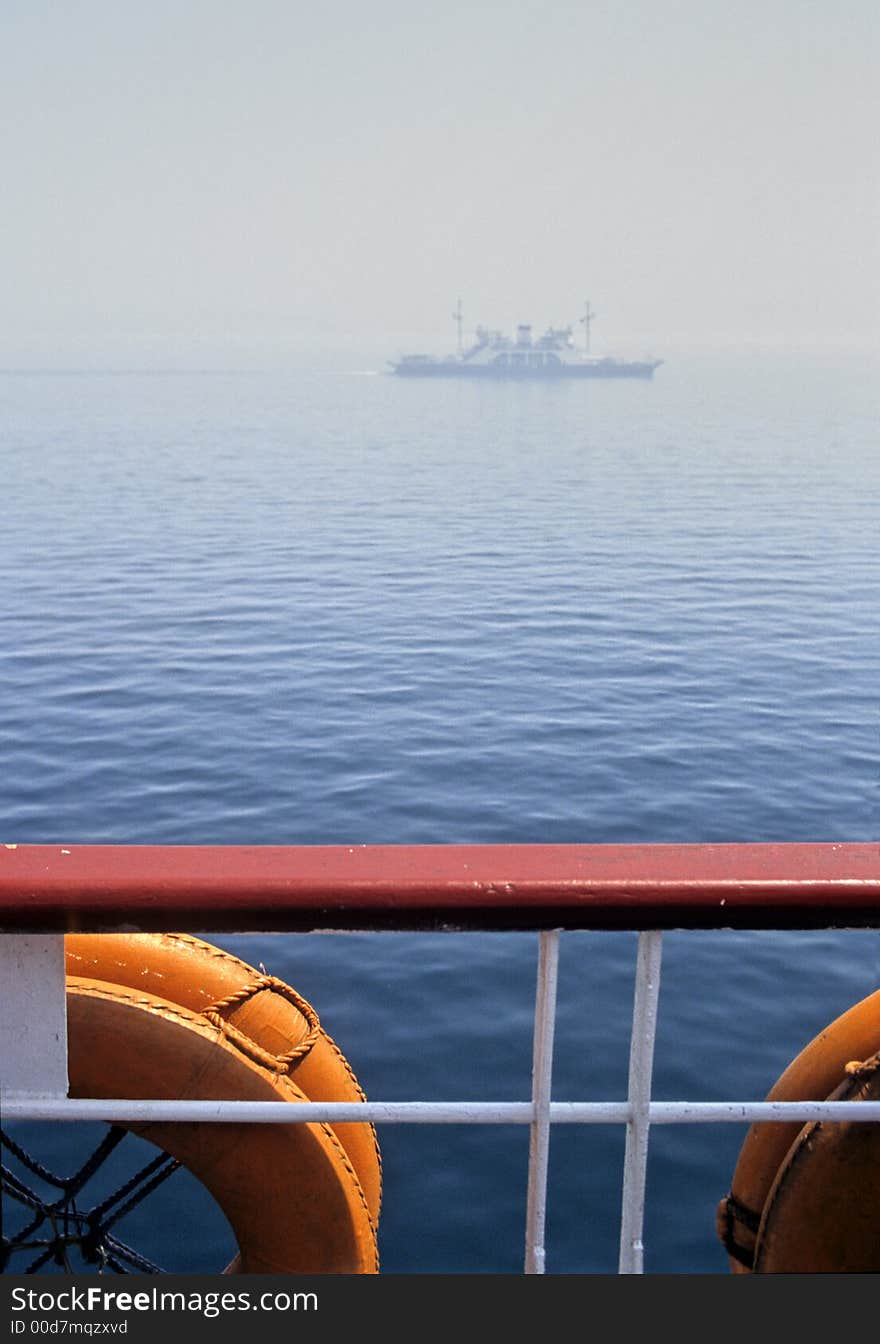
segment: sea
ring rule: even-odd
[[[397,380],[371,359],[303,359],[271,369],[5,371],[0,377],[0,742],[0,840],[15,844],[268,845],[776,842],[866,842],[880,839],[880,476],[877,367],[866,357],[755,349],[668,357],[650,381],[511,383]],[[210,934],[209,940],[287,980],[314,1005],[371,1100],[517,1101],[529,1099],[538,936],[530,933]],[[670,932],[665,935],[653,1091],[660,1100],[760,1100],[795,1054],[834,1017],[879,986],[880,933],[833,928],[825,931]],[[379,1237],[383,1273],[515,1275],[523,1272],[528,1126],[380,1125],[384,1195]],[[579,931],[561,935],[553,1094],[558,1101],[626,1098],[636,933]],[[726,1274],[714,1220],[744,1137],[743,1124],[653,1126],[644,1235],[646,1273]],[[546,1238],[547,1274],[613,1274],[617,1269],[624,1134],[621,1125],[554,1125],[550,1144]],[[134,1209],[119,1234],[170,1270],[213,1273],[232,1256],[228,1229],[203,1189],[183,1171],[165,1185],[162,1210]],[[74,1169],[90,1127],[42,1124],[14,1129],[53,1170]]]

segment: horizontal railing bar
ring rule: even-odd
[[[799,1101],[795,1102],[750,1102],[674,1103],[652,1102],[650,1108],[650,1124],[777,1121],[880,1121],[880,1102],[826,1101]]]
[[[532,1124],[536,1118],[532,1102],[311,1102],[292,1105],[276,1102],[208,1101],[159,1101],[112,1099],[54,1099],[23,1097],[6,1093],[2,1098],[3,1120],[140,1122],[165,1121],[210,1123],[235,1121],[265,1123],[335,1122],[489,1124]],[[880,1122],[880,1102],[826,1101],[785,1102],[651,1102],[649,1109],[650,1124],[672,1124],[812,1120],[859,1122]],[[549,1106],[550,1123],[629,1123],[632,1114],[628,1102],[554,1102]]]
[[[619,929],[880,927],[880,843],[808,844],[211,846],[15,845],[0,845],[0,932],[143,930],[274,932],[339,930],[612,928]]]

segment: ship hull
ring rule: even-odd
[[[411,365],[405,363],[392,366],[392,372],[397,376],[408,378],[459,378],[498,381],[543,381],[634,378],[651,379],[659,362],[632,363],[598,362],[592,365],[563,365],[537,368],[485,365],[438,361],[434,363],[422,362]]]

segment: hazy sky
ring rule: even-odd
[[[706,346],[800,345],[878,349],[880,285],[880,6],[876,0],[471,0],[324,0],[0,0],[0,117],[3,158],[0,364],[268,362],[314,349],[397,353],[408,346],[453,347],[452,308],[462,298],[466,325],[575,322],[588,297],[597,311],[594,345],[627,354]]]

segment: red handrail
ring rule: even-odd
[[[880,926],[880,843],[766,843],[762,844],[218,846],[0,845],[0,932],[44,932],[70,930],[303,931],[325,929],[494,929],[799,928]]]

